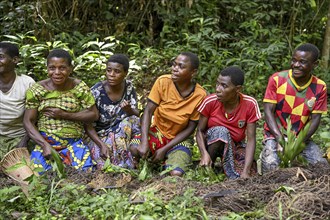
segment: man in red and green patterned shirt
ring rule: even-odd
[[[301,154],[309,163],[314,164],[318,162],[328,162],[322,156],[322,154],[318,146],[310,139],[317,129],[321,119],[321,114],[327,112],[327,90],[325,82],[312,75],[313,69],[318,65],[319,50],[314,44],[306,43],[296,48],[292,56],[291,65],[291,69],[275,73],[270,77],[264,98],[264,104],[265,118],[266,122],[264,126],[264,133],[265,137],[263,150],[261,154],[262,170],[264,172],[277,169],[280,163],[280,160],[277,154],[277,150],[281,148],[279,141],[285,137],[281,132],[282,128],[287,129],[287,124],[286,120],[289,118],[292,124],[292,130],[297,134],[303,129],[307,122],[311,121],[311,125],[305,139],[306,147]]]

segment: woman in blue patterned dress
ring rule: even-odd
[[[126,79],[129,66],[129,60],[124,54],[113,54],[108,60],[106,66],[106,80],[96,83],[91,89],[96,102],[96,105],[100,115],[99,119],[94,124],[89,124],[84,127],[89,137],[85,140],[91,151],[92,159],[97,162],[97,168],[101,169],[103,166],[106,158],[110,158],[111,163],[126,168],[134,168],[133,160],[129,148],[132,136],[140,132],[140,126],[139,113],[137,105],[137,98],[135,90],[131,82]]]

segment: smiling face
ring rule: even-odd
[[[172,74],[171,79],[172,77],[173,82],[179,83],[190,82],[194,75],[197,71],[197,69],[193,69],[190,61],[189,57],[181,54],[177,57],[176,58],[174,62],[173,60],[172,67]]]
[[[107,82],[108,82],[110,86],[116,86],[121,84],[124,80],[127,74],[127,72],[125,72],[123,65],[115,62],[109,62],[107,63],[106,72]]]
[[[64,85],[66,82],[73,69],[71,65],[66,58],[52,57],[48,59],[47,63],[47,67],[48,75],[52,81],[55,85]]]
[[[218,79],[217,77],[216,91],[217,97],[220,102],[225,103],[232,102],[233,100],[237,100],[237,95],[239,91],[241,86],[235,86],[232,82],[230,76],[225,76],[219,75]]]
[[[12,73],[16,73],[14,71],[16,65],[18,61],[18,57],[12,57],[7,54],[5,49],[1,48],[0,49],[0,74]]]
[[[317,65],[317,61],[314,61],[313,55],[312,52],[305,51],[301,51],[297,50],[298,51],[295,51],[292,57],[291,63],[292,73],[293,78],[297,81],[303,82],[307,82],[310,78],[312,73],[312,71]]]

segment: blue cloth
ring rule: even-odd
[[[76,170],[92,170],[95,166],[91,158],[90,152],[87,146],[83,142],[81,138],[76,139],[72,138],[61,138],[54,135],[48,135],[44,132],[39,132],[44,138],[59,154],[62,160],[65,165],[73,166]],[[46,171],[52,168],[50,160],[46,160],[42,155],[43,151],[42,147],[37,144],[31,154],[31,159],[33,162],[35,167],[43,168]]]

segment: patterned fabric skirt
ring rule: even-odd
[[[188,138],[188,139],[174,146],[166,153],[165,157],[165,161],[161,162],[164,169],[171,167],[175,170],[179,171],[184,174],[188,169],[192,162],[191,158],[192,154],[190,149],[194,141]],[[150,127],[148,137],[149,148],[153,156],[155,151],[163,147],[167,144],[172,140],[167,138],[160,132],[156,126]],[[141,142],[141,134],[137,134],[132,141],[132,146],[137,147]]]
[[[240,173],[243,171],[245,162],[245,150],[246,144],[243,142],[236,143],[233,141],[227,128],[222,126],[212,127],[212,128],[208,129],[206,137],[207,141],[207,145],[220,141],[225,143],[224,151],[223,155],[221,159],[224,171],[226,175],[229,179],[234,179],[240,177]],[[257,168],[254,160],[251,168],[250,173],[252,175],[256,174]]]
[[[140,133],[140,122],[138,117],[134,116],[130,116],[122,120],[117,127],[116,131],[112,131],[106,132],[106,136],[101,136],[100,138],[110,149],[110,162],[115,165],[125,168],[131,169],[135,168],[134,161],[133,163],[133,158],[129,150],[130,143],[132,138],[135,134]],[[104,165],[105,161],[101,156],[100,148],[88,137],[85,142],[88,146],[91,152],[92,159],[97,163],[97,169],[102,169]]]
[[[88,170],[92,170],[95,166],[91,158],[89,149],[83,142],[81,138],[77,139],[71,138],[61,138],[54,135],[50,135],[43,132],[39,132],[43,137],[59,154],[64,164],[69,166],[73,166],[75,169],[87,171]],[[44,169],[46,171],[52,168],[50,160],[46,160],[42,155],[43,151],[42,146],[36,145],[34,149],[31,153],[31,159],[33,162],[35,167],[39,167]]]

